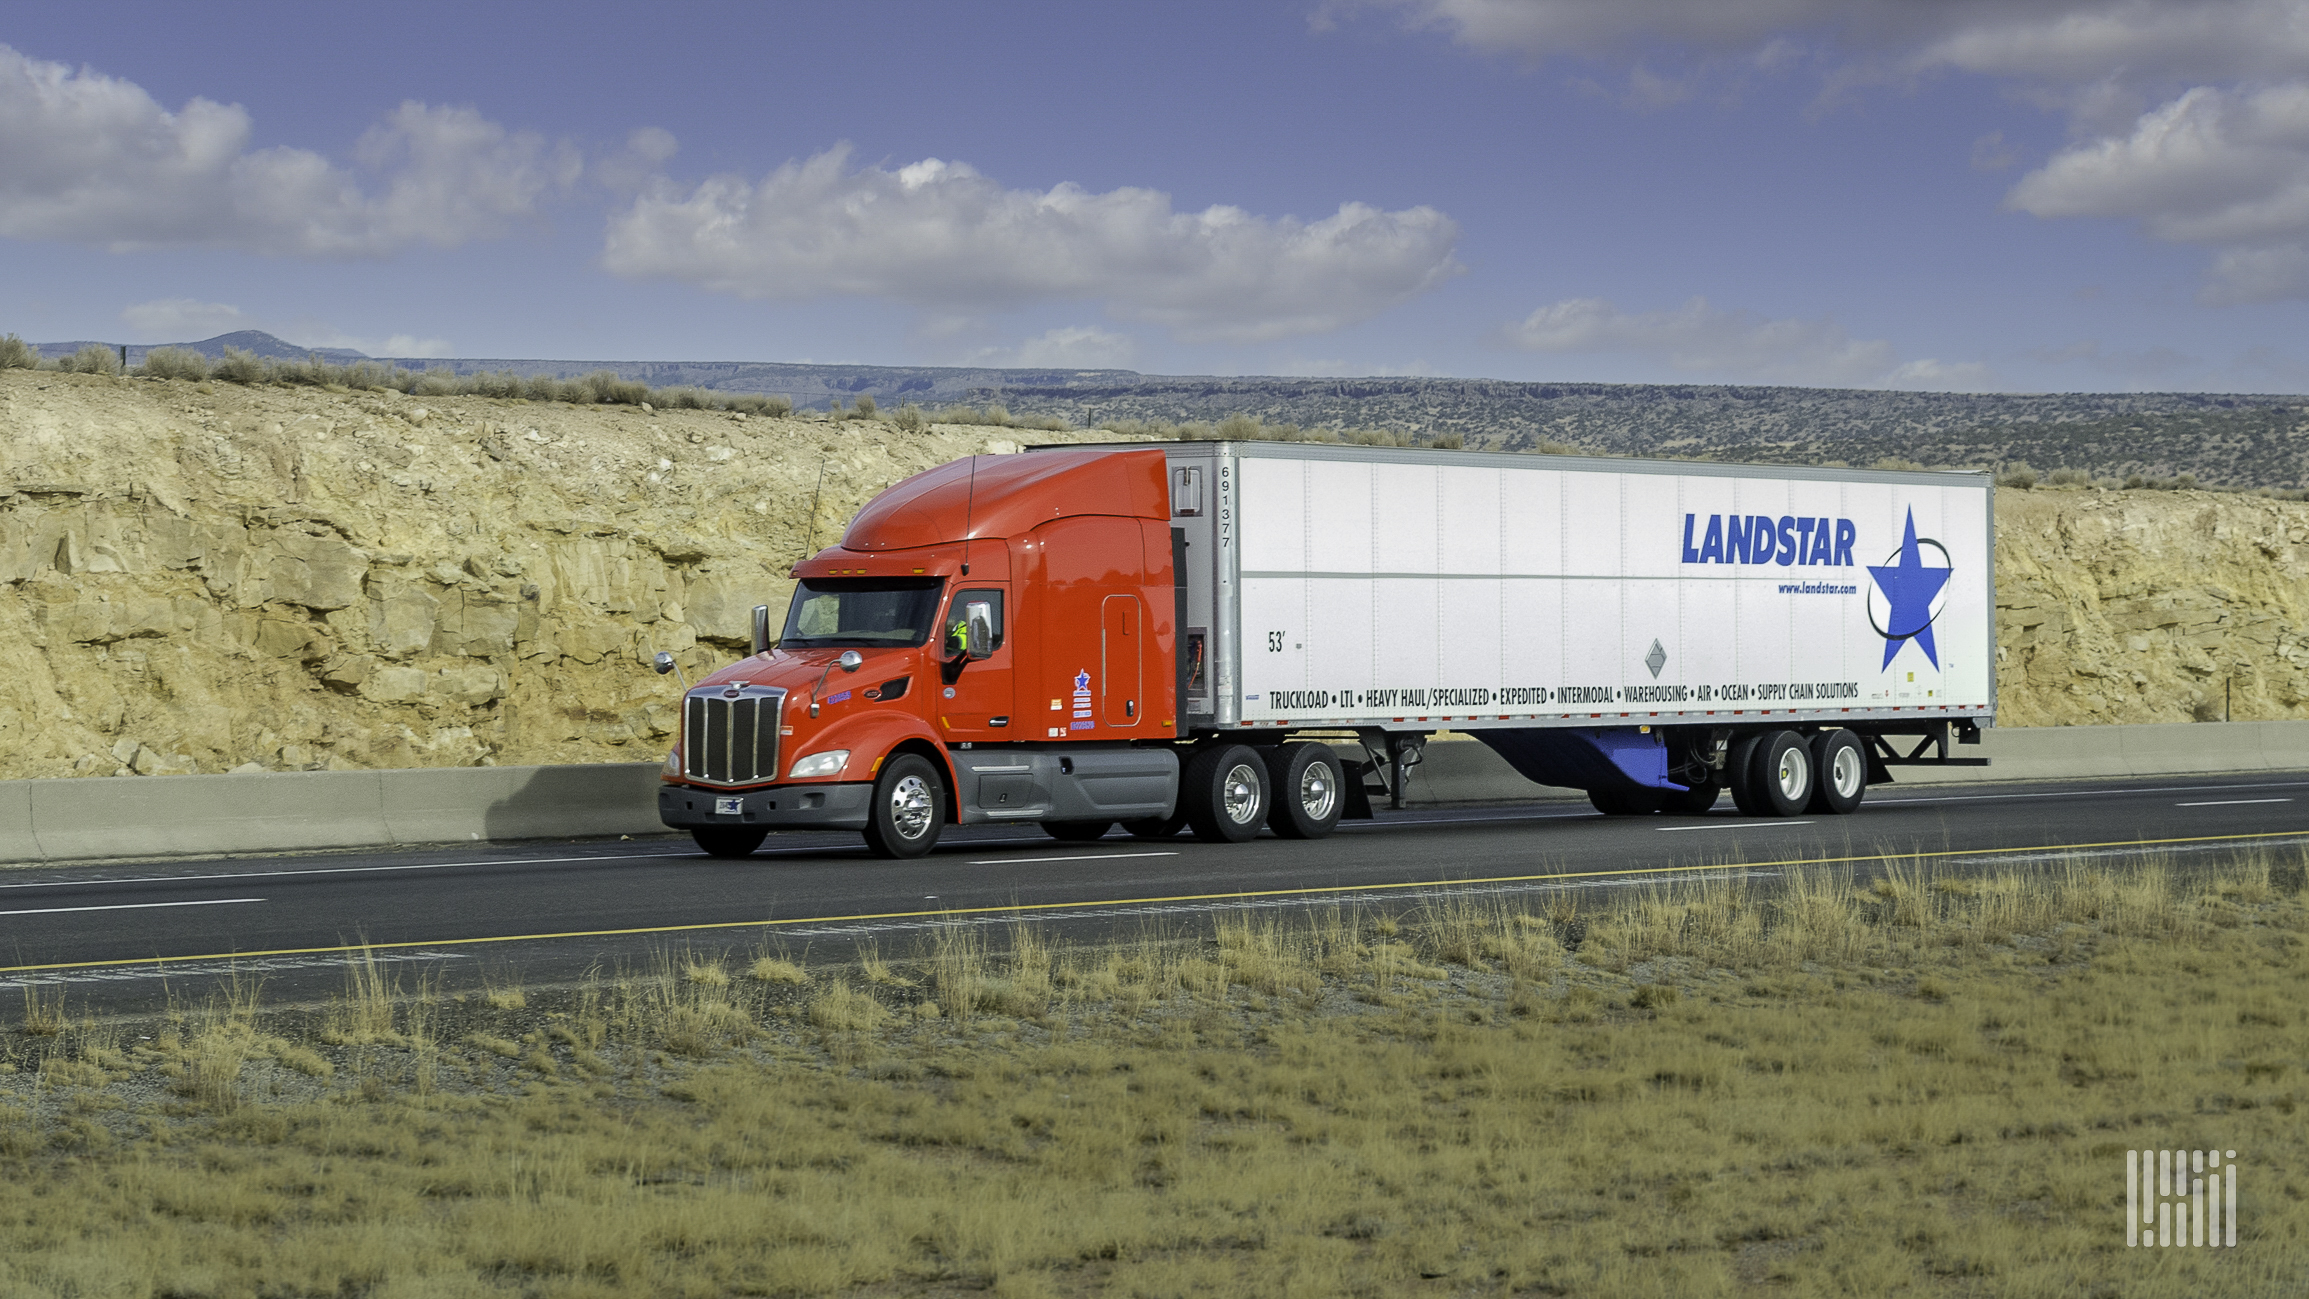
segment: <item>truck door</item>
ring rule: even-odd
[[[1101,672],[1103,721],[1110,728],[1130,728],[1140,725],[1143,695],[1143,611],[1136,595],[1111,595],[1102,602]]]
[[[939,671],[941,695],[935,710],[944,737],[951,741],[987,741],[1013,738],[1013,652],[1008,642],[1005,588],[992,586],[965,586],[954,591],[942,624],[948,637],[965,621],[968,607],[975,603],[990,604],[994,651],[988,659],[955,663],[948,659]],[[948,654],[942,639],[940,653]]]

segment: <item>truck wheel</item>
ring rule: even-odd
[[[692,838],[700,850],[711,856],[719,858],[744,858],[753,853],[765,839],[768,830],[761,828],[735,827],[699,827],[692,830]]]
[[[1175,812],[1169,816],[1128,820],[1121,823],[1123,830],[1134,838],[1156,840],[1174,838],[1186,825],[1185,815],[1181,812]]]
[[[1816,774],[1814,790],[1806,811],[1841,815],[1853,813],[1861,803],[1867,783],[1866,754],[1857,735],[1849,730],[1839,729],[1821,733],[1811,741],[1810,752]]]
[[[880,858],[911,859],[927,854],[935,844],[943,826],[947,796],[937,769],[919,754],[903,754],[885,763],[872,792],[864,835],[868,849]]]
[[[1344,810],[1344,780],[1341,763],[1334,751],[1321,743],[1292,743],[1266,751],[1268,775],[1274,795],[1267,823],[1279,837],[1295,839],[1321,839],[1333,832]]]
[[[1044,832],[1054,839],[1069,842],[1086,842],[1101,839],[1115,823],[1109,821],[1062,821],[1040,823]]]
[[[1599,812],[1609,816],[1624,816],[1647,815],[1660,812],[1662,804],[1657,791],[1618,789],[1592,789],[1587,792],[1591,803]]]
[[[1757,752],[1767,734],[1755,734],[1742,737],[1734,741],[1729,750],[1725,768],[1726,780],[1738,810],[1742,815],[1751,817],[1768,815],[1759,791]]]
[[[1181,778],[1180,805],[1197,838],[1212,842],[1242,843],[1254,838],[1265,820],[1268,807],[1268,782],[1264,764],[1255,751],[1245,745],[1221,744],[1203,750],[1188,761]]]
[[[1793,816],[1804,810],[1812,795],[1814,786],[1811,750],[1804,737],[1792,731],[1776,731],[1765,736],[1756,749],[1753,771],[1757,797],[1762,815],[1785,817]]]
[[[1708,813],[1718,800],[1721,790],[1719,785],[1710,783],[1693,786],[1684,791],[1668,791],[1665,798],[1663,810],[1672,815],[1698,816]]]

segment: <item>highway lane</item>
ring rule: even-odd
[[[342,948],[368,942],[395,961],[512,965],[533,983],[573,977],[591,965],[640,964],[670,943],[719,948],[775,943],[836,957],[863,939],[900,952],[934,924],[1029,917],[1081,939],[1158,924],[1185,928],[1222,906],[1410,906],[1453,886],[1505,891],[1603,887],[1734,867],[1770,875],[1808,861],[1875,873],[1888,855],[1927,853],[1945,870],[2044,869],[2076,851],[2113,859],[2152,849],[2189,858],[2249,844],[2309,844],[2309,773],[2018,785],[1879,787],[1858,815],[1750,820],[1726,806],[1705,817],[1605,818],[1572,801],[1414,809],[1344,826],[1333,839],[1305,844],[1266,837],[1248,846],[1131,840],[1117,832],[1094,844],[1058,843],[1025,826],[952,829],[936,854],[914,863],[872,859],[851,835],[776,836],[749,861],[708,859],[679,839],[508,845],[0,870],[0,980],[66,980],[76,996],[128,1008],[217,975],[226,963],[265,974],[273,996],[315,996],[341,983]]]

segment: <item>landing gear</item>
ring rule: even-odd
[[[1716,783],[1694,785],[1685,791],[1670,791],[1665,794],[1662,810],[1671,815],[1697,816],[1708,813],[1718,800],[1722,789]]]

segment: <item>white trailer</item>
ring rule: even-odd
[[[1184,733],[1244,741],[1308,731],[1356,731],[1395,796],[1426,735],[1445,729],[1473,733],[1535,781],[1584,789],[1607,813],[1705,809],[1726,788],[1747,812],[1848,811],[1899,763],[1985,763],[1951,756],[1949,743],[1973,743],[1995,715],[1993,484],[1986,473],[1871,471],[1277,443],[1146,443],[1166,451],[1178,552]],[[1349,800],[1364,793],[1358,768]]]

